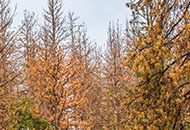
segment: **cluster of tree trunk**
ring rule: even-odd
[[[190,44],[190,2],[181,0],[141,0],[131,1],[126,4],[132,11],[132,18],[124,29],[118,22],[109,24],[107,42],[103,48],[98,47],[96,43],[90,41],[85,25],[78,22],[79,17],[76,17],[72,11],[67,14],[63,13],[61,0],[48,0],[47,10],[44,11],[44,24],[38,23],[35,14],[28,11],[24,11],[24,18],[21,25],[17,28],[13,28],[14,17],[16,10],[11,10],[9,6],[10,1],[6,0],[0,0],[0,129],[43,129],[66,130],[72,129],[103,130],[121,130],[126,129],[137,130],[162,129],[185,130],[190,128]]]

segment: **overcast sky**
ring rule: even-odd
[[[122,23],[124,28],[126,18],[129,17],[129,11],[125,6],[126,0],[63,0],[64,6],[63,4],[63,9],[66,14],[69,10],[76,12],[75,13],[75,15],[80,17],[80,21],[85,22],[86,25],[88,29],[88,33],[92,41],[96,41],[97,43],[101,45],[101,44],[105,43],[107,36],[107,29],[110,21],[117,21],[118,18],[121,24]],[[46,9],[47,4],[47,0],[11,0],[11,6],[18,4],[17,5],[17,12],[15,21],[18,25],[23,18],[23,11],[26,9],[35,12],[37,15],[39,20],[42,20],[42,17],[43,9]]]

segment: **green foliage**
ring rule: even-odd
[[[131,89],[128,90],[128,91],[131,96],[133,94],[133,90]]]
[[[29,128],[30,129],[50,129],[49,123],[47,121],[43,120],[40,119],[35,117],[34,114],[35,107],[33,102],[29,99],[28,98],[24,98],[24,99],[16,103],[12,103],[10,106],[11,114],[10,120],[11,128],[23,129],[25,130]]]
[[[141,73],[137,71],[136,74],[137,77],[141,77],[143,75]]]

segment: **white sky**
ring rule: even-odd
[[[80,17],[80,21],[85,22],[86,26],[87,24],[88,32],[89,36],[92,41],[96,41],[99,45],[101,45],[106,42],[107,36],[107,29],[110,21],[116,21],[118,18],[121,24],[122,23],[124,28],[126,18],[129,18],[129,11],[125,5],[126,1],[127,0],[63,0],[64,6],[63,4],[63,9],[66,13],[70,10],[75,12],[75,15]],[[11,0],[11,6],[18,4],[17,5],[17,11],[15,21],[17,26],[23,18],[23,11],[26,9],[30,11],[32,11],[36,13],[41,22],[42,18],[43,9],[46,9],[47,4],[47,0]]]

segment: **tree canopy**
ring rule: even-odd
[[[107,40],[105,46],[101,47],[91,40],[88,34],[87,28],[85,24],[79,22],[79,17],[75,16],[74,12],[65,13],[63,9],[63,0],[47,0],[47,10],[44,10],[43,17],[44,22],[40,23],[37,19],[35,13],[28,11],[24,11],[24,17],[20,24],[17,28],[13,28],[14,18],[16,10],[10,9],[10,0],[0,0],[0,129],[4,130],[9,129],[33,129],[37,130],[41,129],[54,130],[147,130],[190,130],[190,20],[190,1],[186,0],[130,0],[126,1],[126,8],[131,9],[131,18],[124,28],[118,21],[109,23],[107,34]]]

